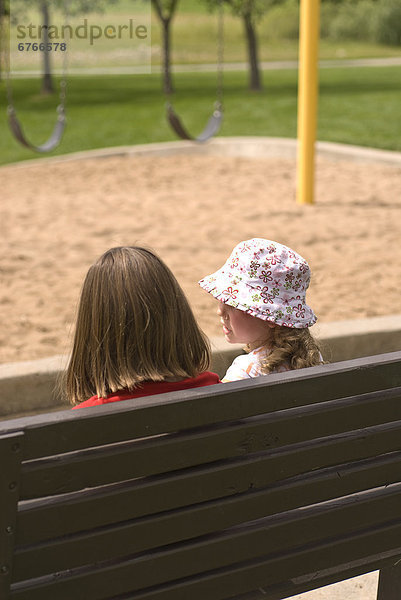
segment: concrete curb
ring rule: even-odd
[[[37,412],[45,412],[56,409],[62,409],[63,406],[56,391],[57,380],[67,364],[67,357],[62,355],[52,357],[39,360],[0,364],[0,418],[19,416],[25,414],[33,414]]]
[[[28,160],[1,166],[0,170],[13,168],[18,169],[32,167],[45,164],[55,164],[79,160],[100,159],[123,156],[157,156],[188,155],[225,156],[255,158],[278,158],[295,159],[297,155],[297,140],[288,138],[249,137],[218,137],[204,144],[197,144],[190,141],[177,141],[105,148],[72,153],[54,157]],[[316,143],[317,156],[339,161],[343,160],[367,163],[380,163],[401,166],[401,153],[364,147],[320,141]]]
[[[34,361],[4,364],[0,366],[0,419],[12,418],[26,414],[32,414],[65,408],[55,390],[57,381],[67,362],[68,356],[59,355],[53,357]],[[324,323],[313,327],[313,333],[322,344],[325,359],[332,362],[401,350],[401,315],[394,315],[369,319]],[[221,337],[211,339],[213,354],[212,369],[222,377],[234,358],[243,351],[241,345],[230,345]]]

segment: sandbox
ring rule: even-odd
[[[219,268],[238,241],[257,236],[277,240],[294,248],[309,261],[312,273],[309,301],[320,319],[313,330],[319,336],[319,323],[401,314],[398,286],[401,276],[400,224],[401,220],[401,154],[319,142],[316,175],[316,203],[312,207],[295,204],[296,144],[294,140],[263,138],[219,138],[203,145],[180,142],[102,150],[42,160],[34,160],[0,168],[2,207],[0,322],[1,363],[38,359],[68,353],[80,285],[89,265],[108,247],[126,244],[143,244],[155,249],[172,269],[188,296],[201,326],[211,337],[221,334],[214,301],[196,285],[199,278]]]

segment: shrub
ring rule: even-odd
[[[373,28],[375,40],[380,43],[392,45],[401,45],[401,0],[378,0],[373,20]]]
[[[321,3],[320,22],[320,32],[321,38],[328,38],[330,35],[330,27],[332,22],[337,16],[339,11],[339,7],[337,3],[331,2],[326,2]]]
[[[393,45],[401,45],[401,0],[327,0],[322,2],[320,20],[321,37],[334,41],[351,40],[371,41]],[[284,0],[283,2],[274,6],[267,12],[259,29],[260,38],[271,39],[297,39],[299,35],[299,0]]]
[[[372,40],[374,36],[373,33],[373,19],[377,4],[374,0],[361,0],[356,3],[348,0],[345,2],[336,6],[337,10],[328,26],[328,37],[336,41],[341,40]]]
[[[283,3],[272,7],[266,14],[265,18],[262,25],[259,30],[260,32],[260,36],[266,37],[268,39],[297,39],[299,35],[299,4],[297,0],[285,0]]]

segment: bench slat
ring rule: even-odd
[[[101,560],[109,556],[113,547],[119,552],[123,548],[132,553],[210,533],[235,525],[317,502],[329,500],[381,485],[387,485],[401,480],[401,452],[392,454],[348,466],[336,467],[320,472],[294,478],[258,492],[253,491],[218,501],[198,504],[191,508],[158,514],[151,518],[141,519],[110,528],[92,532],[86,530],[81,535],[53,540],[46,544],[33,545],[25,550],[21,547],[16,560],[23,566],[33,555],[38,568],[48,560],[56,562],[70,557],[73,563],[77,560],[86,559],[92,551],[93,560]],[[64,510],[60,516],[65,522]],[[119,506],[114,509],[119,514]]]
[[[401,386],[401,374],[399,366],[401,351],[383,355],[273,375],[245,381],[125,401],[112,406],[108,405],[86,409],[84,414],[80,411],[68,411],[24,419],[19,419],[0,424],[0,434],[14,431],[24,423],[25,439],[25,460],[54,455],[99,445],[183,430],[230,420],[235,420],[297,406]],[[269,385],[269,407],[266,406],[266,383],[268,379]],[[324,387],[321,380],[324,376]]]
[[[18,543],[25,544],[85,529],[107,525],[127,519],[132,519],[191,504],[213,500],[245,492],[250,488],[257,490],[284,478],[292,477],[308,471],[340,464],[345,461],[359,460],[399,449],[401,436],[401,422],[396,422],[364,430],[358,430],[347,434],[314,441],[306,444],[290,446],[284,451],[278,450],[232,461],[217,463],[159,478],[148,478],[84,492],[78,495],[73,494],[41,500],[34,500],[22,503],[19,513]]]
[[[116,595],[142,590],[133,596],[138,599],[167,600],[184,600],[189,597],[201,600],[207,591],[207,597],[215,599],[226,598],[239,592],[245,592],[267,584],[271,585],[285,579],[287,572],[291,572],[293,577],[300,576],[309,571],[312,563],[317,570],[354,558],[355,552],[367,557],[374,552],[400,551],[401,522],[392,522],[368,531],[362,529],[343,536],[335,535],[327,539],[320,537],[318,543],[304,544],[298,539],[298,546],[283,552],[275,552],[273,537],[270,553],[266,555],[266,531],[239,532],[235,541],[233,533],[214,547],[203,542],[174,547],[167,551],[154,554],[150,558],[142,557],[106,566],[102,570],[80,571],[55,578],[46,578],[29,592],[29,600],[44,600],[52,598],[59,600],[69,600],[73,597],[96,599],[110,598]],[[24,584],[15,584],[12,588],[11,599],[25,600]],[[355,511],[351,511],[354,518],[358,518]],[[296,564],[291,560],[297,555]],[[349,526],[354,521],[350,517]]]
[[[353,397],[278,412],[240,423],[189,435],[178,435],[169,440],[159,437],[151,441],[98,448],[31,462],[23,465],[21,499],[36,498],[56,493],[62,493],[140,477],[144,475],[153,475],[228,458],[234,458],[252,453],[371,426],[401,418],[401,387],[394,390],[375,392],[357,398]]]
[[[205,554],[202,562],[203,566],[209,549],[212,554],[230,556],[229,548],[239,539],[246,538],[248,542],[241,541],[242,546],[250,555],[235,558],[236,562],[263,554],[263,549],[270,546],[275,553],[287,551],[299,545],[300,541],[304,544],[330,537],[344,535],[371,525],[397,520],[401,498],[401,483],[393,485],[327,502],[323,509],[322,505],[313,505],[301,511],[297,508],[275,517],[271,517],[222,533],[218,530],[213,536],[198,536],[201,529],[198,525],[198,532],[192,531],[193,537],[201,538],[198,545],[205,548]],[[85,534],[76,539],[74,544],[68,544],[67,552],[62,540],[58,546],[49,545],[45,548],[34,546],[17,552],[13,572],[13,581],[19,581],[75,567],[135,554],[146,548],[166,546],[165,553],[169,555],[169,547],[182,536],[170,530],[170,540],[161,538],[156,521],[150,539],[146,537],[135,543],[137,532],[131,529],[118,528],[97,546],[90,534]],[[191,544],[187,542],[178,544],[184,554],[189,552]],[[199,556],[194,558],[194,562],[201,564]],[[180,564],[180,559],[175,555],[175,561]],[[151,555],[145,560],[154,560]],[[143,567],[145,557],[140,563]]]

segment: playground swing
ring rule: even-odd
[[[23,131],[22,127],[15,110],[10,92],[11,88],[7,85],[8,106],[7,111],[9,127],[15,138],[24,146],[38,153],[47,153],[53,150],[60,144],[64,131],[66,123],[65,104],[65,100],[66,96],[65,91],[65,79],[60,84],[60,103],[57,108],[57,120],[52,133],[48,140],[41,145],[34,145],[27,139]]]
[[[25,135],[21,124],[18,118],[14,104],[11,79],[10,58],[9,52],[5,52],[6,58],[6,91],[8,104],[7,113],[9,127],[16,140],[30,150],[40,153],[48,153],[55,149],[61,142],[66,124],[66,112],[65,108],[66,102],[66,89],[67,55],[67,51],[65,50],[63,65],[63,71],[62,78],[60,82],[60,91],[59,96],[60,102],[56,109],[57,113],[57,120],[52,132],[47,141],[40,145],[36,145],[30,142]]]
[[[166,111],[167,119],[170,125],[175,132],[181,139],[193,141],[199,143],[204,143],[217,134],[221,126],[223,118],[223,106],[222,102],[223,88],[223,79],[224,25],[224,15],[223,0],[219,0],[218,21],[218,32],[217,36],[218,42],[217,88],[217,99],[214,106],[214,110],[212,115],[209,119],[204,129],[199,135],[195,137],[190,134],[182,123],[173,106],[171,98],[171,93],[167,93]]]

